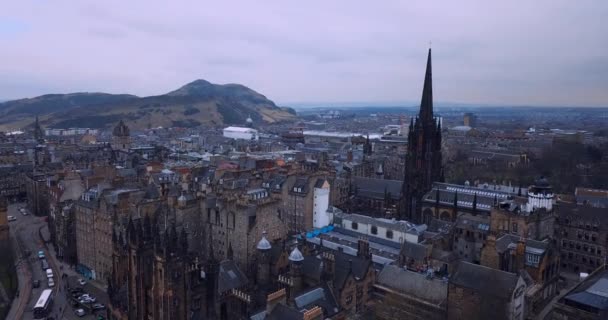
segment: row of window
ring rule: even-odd
[[[393,237],[393,231],[391,230],[386,230],[385,237],[389,239],[392,239]],[[378,234],[378,230],[376,226],[371,226],[371,232],[373,235],[377,235]],[[351,222],[351,229],[356,230],[358,230],[358,223],[356,222]]]
[[[599,231],[599,224],[596,222],[590,223],[592,222],[577,221],[573,221],[569,218],[565,218],[563,221],[565,225],[569,225],[574,226],[580,228],[585,228],[589,230]],[[559,218],[555,221],[559,223]]]
[[[599,266],[603,264],[601,259],[589,257],[582,255],[574,254],[570,251],[567,255],[563,252],[561,256],[563,260],[567,260],[566,259],[571,261],[580,262],[584,264],[588,264],[591,266]]]
[[[565,248],[575,249],[581,251],[587,252],[593,254],[601,255],[602,253],[602,248],[600,247],[591,246],[583,243],[583,244],[573,241],[566,240],[562,240],[562,247]]]

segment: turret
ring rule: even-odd
[[[269,284],[270,272],[270,252],[272,247],[270,243],[266,237],[267,233],[264,231],[261,239],[258,243],[256,247],[257,251],[257,258],[258,262],[257,269],[257,283],[262,286],[266,286]]]
[[[298,248],[297,240],[295,246],[289,256],[290,266],[290,276],[293,283],[291,294],[291,298],[295,297],[295,293],[296,294],[301,291],[302,287],[302,270],[301,270],[304,257]]]

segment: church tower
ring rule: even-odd
[[[441,143],[441,125],[437,118],[434,117],[433,110],[432,76],[431,59],[431,49],[429,49],[424,83],[419,115],[411,121],[408,136],[408,150],[406,156],[406,160],[405,177],[402,190],[401,216],[400,218],[409,220],[416,223],[422,222],[421,213],[421,200],[425,193],[431,190],[433,182],[439,181],[443,181],[442,166]]]
[[[113,128],[112,137],[112,141],[111,146],[113,150],[118,151],[128,152],[131,145],[130,131],[126,124],[121,120],[117,126]]]

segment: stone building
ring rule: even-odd
[[[145,192],[140,189],[109,189],[104,191],[100,194],[98,211],[93,214],[93,230],[95,246],[95,278],[101,281],[105,281],[110,277],[112,269],[112,254],[113,250],[112,243],[112,232],[114,224],[120,221],[124,221],[137,213],[137,204],[144,198]]]
[[[350,315],[366,311],[372,298],[376,274],[372,263],[369,242],[359,239],[357,255],[353,256],[340,251],[324,251],[317,252],[311,251],[311,255],[304,256],[296,246],[289,255],[289,270],[286,274],[279,276],[279,283],[286,287],[289,299],[296,300],[307,293],[324,291],[326,296],[331,294],[342,315]],[[336,311],[325,308],[326,317],[335,315]]]
[[[485,266],[504,271],[522,275],[527,284],[525,313],[527,317],[535,315],[542,310],[545,306],[558,292],[558,286],[560,262],[559,252],[553,243],[548,239],[541,241],[523,238],[517,235],[505,234],[496,240],[494,235],[489,236],[483,249],[480,263]]]
[[[560,247],[561,255],[561,267],[564,271],[577,273],[581,272],[590,273],[597,268],[603,265],[608,257],[608,217],[606,213],[606,209],[582,205],[559,202],[556,206],[556,213],[557,215],[555,233],[557,242]]]
[[[84,277],[93,279],[96,278],[95,271],[96,266],[95,225],[95,215],[99,209],[99,199],[100,193],[98,188],[94,188],[85,191],[79,200],[75,201],[74,208],[76,243],[76,249],[78,260],[77,271],[81,273]]]
[[[286,215],[283,219],[291,232],[304,232],[312,230],[314,226],[314,216],[315,208],[324,205],[325,201],[320,198],[315,198],[315,193],[319,193],[317,189],[322,189],[325,184],[328,180],[329,175],[322,170],[313,174],[309,174],[302,176],[289,176],[286,181],[285,185],[286,187],[281,194],[282,210]]]
[[[487,267],[466,262],[461,262],[458,266],[455,273],[449,278],[448,294],[447,319],[486,319],[524,320],[525,301],[524,296],[526,286],[521,276],[511,273]]]
[[[9,244],[9,236],[10,228],[8,222],[7,210],[8,204],[5,197],[0,196],[0,244],[4,247],[1,249],[8,248]]]
[[[442,320],[447,318],[448,284],[443,280],[430,277],[426,274],[405,270],[393,265],[386,265],[378,275],[376,284],[374,285],[376,292],[380,297],[380,302],[376,305],[375,312],[376,319],[382,320],[405,319],[423,320],[430,319]]]
[[[29,172],[24,175],[27,197],[27,209],[33,214],[37,216],[47,216],[49,212],[47,194],[48,196],[47,183],[47,176],[45,173],[37,172]]]
[[[240,268],[249,274],[253,268],[254,256],[257,244],[263,231],[267,231],[267,239],[272,242],[282,239],[286,239],[287,227],[280,212],[283,208],[280,201],[276,199],[264,189],[252,189],[242,194],[208,195],[202,202],[202,221],[206,226],[204,231],[209,233],[213,244],[212,249],[217,259],[229,259],[234,261]]]
[[[187,236],[183,230],[178,233],[174,227],[161,232],[155,218],[147,217],[135,220],[130,219],[126,228],[115,227],[112,237],[112,270],[108,288],[108,294],[110,298],[109,314],[111,319],[160,319],[200,319],[206,314],[207,298],[205,288],[216,288],[212,285],[207,285],[203,267],[197,259],[188,255]]]

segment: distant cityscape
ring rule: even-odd
[[[216,85],[199,79],[167,94],[151,97],[74,94],[1,102],[0,112],[6,112],[0,137],[0,316],[10,319],[197,319],[308,320],[335,319],[608,319],[608,108],[573,108],[434,105],[432,54],[429,48],[420,104],[403,106],[277,106],[261,94],[241,85]]]

